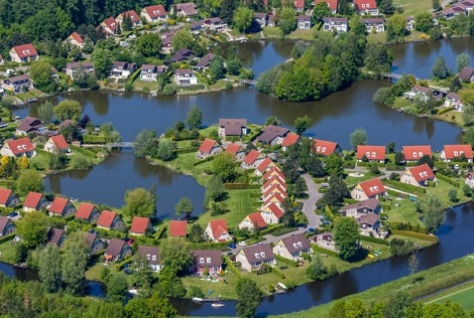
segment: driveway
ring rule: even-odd
[[[316,206],[317,201],[324,196],[319,192],[319,188],[310,175],[304,174],[302,176],[306,183],[308,189],[308,193],[309,197],[307,199],[300,201],[304,203],[303,204],[302,211],[306,217],[308,221],[308,228],[312,228],[316,229],[321,225],[321,221],[319,217],[315,212]]]

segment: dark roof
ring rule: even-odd
[[[289,132],[289,130],[285,128],[273,125],[270,125],[265,127],[262,134],[257,137],[257,140],[265,143],[269,143],[273,140],[278,137],[282,137],[283,136]]]
[[[459,74],[459,79],[466,81],[469,81],[472,76],[473,76],[474,72],[474,68],[468,67],[464,67]]]
[[[308,250],[310,247],[309,243],[305,236],[302,234],[294,234],[290,236],[283,239],[282,240],[283,242],[290,254],[294,253]]]
[[[10,78],[4,80],[4,82],[9,83],[7,82],[13,83],[17,82],[21,82],[25,80],[29,80],[30,79],[30,75],[28,74],[22,74],[24,75],[19,75],[14,77],[10,77]]]
[[[91,233],[87,232],[84,237],[86,242],[88,246],[88,248],[91,248],[93,244],[96,240],[98,237],[99,236],[95,233]]]
[[[358,218],[357,220],[358,224],[366,223],[371,225],[372,226],[377,222],[379,221],[379,216],[376,214],[371,214],[373,213],[365,215],[364,215]]]
[[[160,259],[159,249],[158,247],[148,246],[144,246],[140,245],[137,251],[137,255],[141,255],[145,257],[152,265],[156,265],[160,264],[161,260]]]
[[[124,70],[134,70],[136,68],[136,64],[134,63],[125,62],[119,61],[115,61],[117,62],[113,62],[113,66],[116,68]]]
[[[54,244],[59,245],[59,243],[64,233],[64,230],[56,228],[52,228],[49,230],[48,237],[48,241],[46,241],[50,244]]]
[[[217,250],[196,250],[191,252],[194,258],[194,262],[196,266],[201,267],[221,267],[222,263],[221,251]]]
[[[74,63],[69,63],[66,65],[66,69],[76,69],[81,67],[84,68],[91,68],[93,67],[93,63],[89,62],[72,62]]]
[[[120,239],[111,239],[108,245],[106,252],[107,255],[111,255],[114,257],[115,257],[119,256],[121,252],[125,245],[125,241]]]
[[[7,217],[3,216],[0,216],[0,232],[3,232],[8,224],[11,220]]]
[[[385,21],[384,18],[364,18],[366,19],[362,19],[362,23],[367,24],[384,24]]]
[[[242,132],[242,127],[246,127],[247,123],[247,119],[220,119],[219,121],[219,125],[220,127],[224,127],[225,131],[225,135],[234,136],[240,136]]]
[[[172,62],[178,62],[187,59],[195,54],[193,51],[186,48],[183,48],[174,53],[173,57],[171,59]]]
[[[346,23],[347,25],[348,19],[346,18],[328,17],[325,17],[324,19],[323,17],[323,21],[326,23],[327,22],[331,23],[332,22],[339,22]]]
[[[262,13],[256,12],[258,13],[254,13],[254,18],[266,18],[267,16],[267,14],[266,13]]]
[[[311,20],[311,16],[307,15],[299,15],[298,17],[297,15],[297,20],[305,21],[309,21]]]
[[[364,208],[368,208],[372,210],[375,210],[380,204],[378,199],[374,198],[372,198],[353,204],[344,206],[344,207],[339,210],[340,213],[345,212],[350,209],[356,208],[357,209]]]
[[[17,128],[18,131],[28,132],[32,130],[33,129],[37,129],[42,126],[40,120],[36,118],[27,116],[23,119],[20,124]]]
[[[207,54],[201,58],[198,64],[199,67],[208,67],[210,64],[212,60],[215,56],[214,54],[210,53]]]
[[[259,244],[252,246],[246,247],[242,249],[249,263],[251,264],[264,261],[268,261],[274,259],[274,255],[271,247],[270,244]]]

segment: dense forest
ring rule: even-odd
[[[364,25],[358,16],[351,18],[351,32],[339,34],[336,38],[318,38],[304,49],[300,46],[296,46],[293,53],[294,61],[279,65],[260,75],[257,84],[257,89],[263,93],[273,95],[280,99],[299,102],[304,101],[317,100],[331,93],[344,89],[360,78],[362,74],[361,69],[366,70],[365,74],[378,74],[389,71],[392,63],[392,54],[389,48],[381,44],[367,43]]]

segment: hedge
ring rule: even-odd
[[[199,147],[189,147],[185,148],[182,148],[174,150],[176,151],[176,154],[184,154],[188,153],[197,152],[199,149]]]
[[[296,267],[298,266],[297,262],[294,261],[287,258],[283,257],[279,255],[275,255],[275,259],[279,262],[283,263],[289,266]]]
[[[207,249],[224,250],[228,250],[228,245],[233,242],[229,241],[228,242],[216,243],[210,243],[212,242],[204,243],[192,243],[191,246],[192,249],[206,250]]]
[[[271,234],[274,236],[280,236],[294,231],[298,228],[290,228],[284,227],[286,228],[281,228],[274,230]]]
[[[405,169],[405,167],[403,166],[398,166],[393,163],[388,163],[386,166],[386,170],[391,171],[404,171]]]
[[[405,164],[409,167],[413,167],[418,166],[418,162],[408,162]]]
[[[455,107],[451,106],[449,107],[444,108],[440,110],[439,110],[437,114],[440,115],[447,113],[455,109],[453,108]]]
[[[89,156],[93,158],[96,158],[96,153],[95,153],[92,151],[82,148],[72,145],[68,146],[70,147],[71,151],[78,153],[80,153],[84,155]]]
[[[390,189],[386,189],[387,194],[393,196],[404,198],[409,195],[405,194],[404,194],[394,190]]]
[[[5,242],[13,240],[15,238],[16,234],[11,234],[0,238],[0,244],[5,243]]]
[[[313,251],[323,253],[328,255],[329,256],[337,257],[337,253],[333,251],[325,249],[315,244],[311,244]]]
[[[274,267],[271,268],[272,273],[273,273],[277,276],[282,279],[286,279],[286,276],[277,269]]]
[[[428,235],[426,234],[418,233],[410,231],[398,230],[393,230],[390,232],[394,235],[400,235],[417,239],[429,241],[435,243],[439,242],[438,241],[438,238],[435,236]]]
[[[141,69],[136,70],[133,74],[132,72],[132,75],[128,78],[127,82],[128,84],[132,84],[138,77],[141,73]]]
[[[360,238],[361,240],[374,243],[377,244],[386,245],[384,246],[389,246],[389,242],[386,240],[378,238],[367,236],[362,236],[361,234]]]
[[[241,274],[239,270],[237,269],[228,256],[223,256],[223,258],[227,267],[226,266],[226,270],[229,269],[237,278],[241,278]]]
[[[436,176],[438,179],[448,183],[456,187],[460,187],[460,186],[459,182],[454,181],[450,178],[449,177],[438,172],[437,171]]]
[[[384,181],[383,179],[383,184],[387,185],[406,192],[421,196],[426,193],[426,189],[412,185],[406,184],[402,182],[394,180],[389,180],[385,179]]]
[[[259,233],[261,236],[266,235],[278,229],[284,228],[286,226],[283,223],[282,224],[278,224],[274,226],[271,226],[266,229],[260,231]]]
[[[106,144],[107,142],[107,140],[105,136],[97,135],[85,134],[83,137],[83,141],[81,141],[85,144]]]
[[[206,158],[193,164],[193,166],[197,166],[204,163],[214,160],[214,157],[212,156],[210,156]]]
[[[377,165],[377,167],[383,167],[386,165],[383,163],[381,163],[377,161],[378,162],[361,162],[357,161],[357,166],[364,167],[369,167],[374,163],[378,164]]]
[[[155,235],[155,239],[159,240],[160,239],[161,239],[167,228],[167,227],[163,225],[163,226],[159,228]]]
[[[124,269],[125,265],[130,264],[132,260],[129,258],[117,264],[116,267],[117,271],[120,271]]]
[[[226,190],[243,189],[260,189],[261,187],[262,186],[258,184],[240,183],[225,183],[225,188]]]

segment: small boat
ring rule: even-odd
[[[207,293],[207,295],[211,295],[214,291],[213,290],[209,290]]]
[[[283,284],[284,283],[279,282],[278,285],[285,290],[289,289]]]
[[[375,257],[371,254],[368,254],[369,259],[370,258],[374,258]]]
[[[203,299],[198,297],[194,297],[193,296],[192,301],[197,302],[202,302],[203,300]]]
[[[219,302],[220,303],[213,303],[210,305],[214,308],[220,308],[225,306],[224,304]]]

